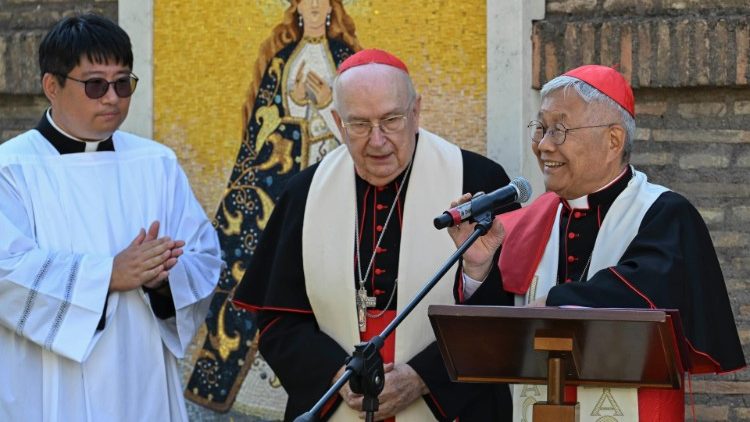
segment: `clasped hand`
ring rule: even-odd
[[[429,393],[429,389],[413,368],[407,364],[401,363],[397,364],[389,363],[384,365],[385,379],[384,388],[378,396],[379,404],[378,410],[374,415],[374,420],[379,421],[395,416],[399,412],[403,410],[420,397]],[[363,396],[352,392],[348,383],[340,389],[339,393],[348,407],[354,410],[360,411],[360,419],[364,419],[365,415],[362,411]],[[342,367],[334,378],[334,383],[344,372],[346,368]]]
[[[176,265],[178,258],[182,255],[185,242],[181,240],[172,240],[168,235],[157,239],[160,222],[154,221],[147,230],[141,229],[138,234],[128,246],[115,256],[110,283],[110,291],[127,291],[143,286],[151,288],[159,288],[167,278],[171,269]]]

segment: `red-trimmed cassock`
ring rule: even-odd
[[[308,281],[310,265],[327,266],[329,262],[303,263],[303,228],[311,183],[320,166],[315,164],[291,179],[280,198],[234,298],[234,304],[257,312],[260,333],[259,350],[281,381],[289,396],[284,420],[291,420],[310,409],[331,385],[332,379],[352,350],[354,345],[343,346],[321,329],[322,311],[313,311],[309,294],[324,295],[340,293]],[[355,178],[356,204],[342,192],[337,203],[343,206],[350,200],[352,214],[356,211],[359,223],[356,232],[360,250],[362,275],[375,252],[373,267],[365,283],[368,295],[376,298],[377,306],[368,313],[376,315],[385,311],[380,318],[367,318],[367,331],[355,340],[364,341],[379,333],[394,317],[397,307],[406,305],[408,299],[394,294],[394,281],[404,266],[424,267],[424,273],[433,273],[438,269],[413,256],[413,251],[432,248],[427,240],[408,238],[415,246],[409,250],[409,259],[404,257],[402,233],[407,232],[408,208],[422,206],[413,202],[421,182],[425,189],[439,189],[441,168],[430,174],[420,164],[420,152],[434,136],[422,130],[419,135],[412,173],[406,178],[401,175],[384,187],[374,187],[350,171]],[[511,405],[508,385],[456,384],[450,381],[436,344],[432,342],[406,361],[426,383],[431,392],[422,399],[436,420],[487,421],[511,420]],[[492,191],[509,183],[509,179],[500,165],[482,156],[453,147],[458,160],[463,161],[463,170],[457,174],[464,179],[450,195],[455,199],[463,192]],[[348,280],[357,279],[354,227],[350,241],[346,240],[341,262]],[[348,222],[335,225],[319,223],[313,229],[322,236],[334,235],[348,240]],[[415,290],[429,279],[398,280],[398,292],[408,287]],[[449,205],[441,199],[438,212],[418,216],[421,224],[432,226],[432,219]],[[382,352],[385,363],[394,361],[394,339],[389,338]],[[337,395],[320,416],[325,420],[343,404]],[[395,209],[379,247],[375,249],[377,240],[383,230],[390,208],[395,203]],[[406,319],[423,318],[428,335],[432,335],[426,315],[415,312]],[[349,294],[342,305],[354,315],[354,298]],[[447,299],[452,302],[452,277],[447,282]],[[512,304],[512,295],[502,295],[501,303]],[[351,292],[359,286],[347,282],[346,288]],[[402,182],[405,183],[397,200],[396,195]],[[449,240],[445,231],[435,233]],[[320,248],[328,246],[321,241]],[[339,319],[349,318],[342,314]]]
[[[508,292],[517,294],[516,305],[546,296],[546,306],[576,305],[586,307],[679,309],[692,364],[690,373],[724,373],[744,368],[745,362],[720,266],[706,226],[698,212],[683,196],[647,182],[645,175],[628,166],[619,177],[603,189],[580,199],[567,201],[552,193],[544,194],[528,207],[502,216],[507,233],[498,265],[465,304],[504,304]],[[684,390],[639,389],[637,396],[637,418],[642,421],[684,421]],[[613,416],[613,412],[625,412],[609,394],[600,397],[607,407],[600,416]],[[456,295],[464,291],[458,278]],[[576,396],[568,395],[567,400],[574,400]]]

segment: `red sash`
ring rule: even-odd
[[[523,295],[528,291],[534,274],[543,255],[555,220],[557,207],[561,200],[555,193],[547,192],[539,197],[529,206],[512,212],[499,215],[505,229],[506,234],[498,263],[503,279],[503,285],[505,290],[514,294]]]
[[[388,310],[379,318],[367,318],[367,327],[365,332],[360,334],[360,340],[365,342],[381,333],[396,316],[396,311]],[[384,363],[385,364],[394,362],[395,352],[395,333],[385,339],[384,344],[380,351],[381,357]],[[395,422],[395,417],[385,419],[385,422]]]

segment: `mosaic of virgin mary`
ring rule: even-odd
[[[227,300],[244,273],[245,264],[251,257],[279,194],[289,178],[308,166],[317,162],[342,142],[332,117],[332,95],[331,84],[338,65],[350,55],[361,49],[356,37],[354,22],[346,12],[341,0],[290,0],[280,23],[274,27],[269,37],[261,44],[257,60],[252,70],[252,80],[243,109],[243,140],[224,194],[214,219],[227,267],[223,273],[206,322],[207,336],[187,386],[186,397],[215,410],[226,411],[231,407],[244,378],[256,358],[254,340],[256,328],[251,316],[246,311],[234,309]]]

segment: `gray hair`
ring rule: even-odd
[[[586,104],[596,103],[618,114],[620,121],[618,123],[622,125],[626,132],[626,138],[623,150],[623,163],[629,163],[635,136],[636,125],[634,117],[620,105],[597,89],[586,83],[578,79],[569,76],[561,75],[551,80],[544,85],[541,90],[541,96],[543,98],[554,91],[561,89],[566,90],[572,87]]]
[[[371,63],[378,66],[385,66],[397,70],[398,78],[400,78],[402,83],[406,86],[407,99],[408,99],[407,103],[410,107],[414,102],[417,96],[416,90],[412,81],[408,73],[394,67],[382,64]],[[341,74],[337,74],[334,79],[332,84],[333,92],[333,108],[341,115],[341,108],[342,103],[341,94]]]

